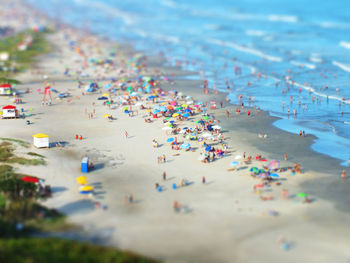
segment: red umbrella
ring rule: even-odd
[[[254,185],[254,188],[263,188],[264,186],[264,184],[258,184]]]
[[[35,177],[27,176],[23,177],[20,179],[25,182],[38,183],[39,181],[39,179]]]

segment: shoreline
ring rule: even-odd
[[[164,125],[158,121],[147,125],[141,116],[129,117],[119,108],[111,110],[100,104],[96,105],[96,117],[89,121],[84,114],[84,108],[92,109],[91,105],[99,94],[82,96],[75,79],[62,76],[54,81],[53,87],[61,91],[67,90],[72,93],[72,102],[55,100],[52,106],[40,106],[41,95],[35,92],[38,83],[26,83],[18,86],[21,91],[30,86],[32,93],[26,96],[26,108],[32,105],[34,109],[34,125],[23,128],[22,120],[15,121],[0,131],[1,135],[11,133],[27,142],[32,133],[41,130],[52,135],[55,141],[67,141],[67,146],[61,149],[37,150],[46,155],[49,163],[45,170],[30,167],[26,169],[40,174],[57,187],[66,187],[65,191],[57,192],[46,204],[67,213],[70,220],[81,225],[87,231],[95,230],[99,233],[109,233],[100,242],[132,250],[172,262],[206,262],[253,261],[263,257],[270,261],[285,259],[285,252],[278,249],[276,240],[281,234],[298,243],[288,253],[290,261],[305,259],[317,261],[314,252],[326,247],[319,253],[327,259],[338,259],[343,262],[347,254],[339,255],[347,245],[345,223],[341,219],[349,216],[333,209],[333,204],[318,198],[309,205],[281,199],[279,190],[270,189],[276,200],[264,203],[252,192],[252,185],[257,182],[249,176],[247,168],[233,172],[226,171],[234,156],[244,153],[254,156],[259,153],[269,159],[282,159],[286,148],[281,149],[281,144],[288,148],[288,162],[281,161],[283,166],[290,166],[294,161],[307,160],[301,162],[305,172],[299,176],[286,175],[284,184],[295,194],[299,191],[299,185],[310,184],[310,180],[317,180],[319,186],[313,186],[308,191],[313,198],[318,196],[320,188],[324,187],[322,180],[329,180],[328,173],[335,173],[334,160],[312,153],[308,146],[315,137],[309,136],[303,138],[280,130],[272,125],[274,119],[265,112],[247,117],[245,110],[239,115],[233,114],[235,106],[227,105],[225,93],[203,95],[198,87],[202,81],[175,80],[175,85],[161,81],[163,89],[175,89],[203,102],[212,100],[223,101],[225,106],[232,109],[230,119],[226,119],[224,109],[210,111],[221,123],[233,154],[209,165],[200,163],[197,159],[198,152],[180,152],[180,156],[175,156],[165,141],[167,137],[161,129]],[[109,206],[106,211],[82,205],[75,178],[79,173],[80,157],[86,153],[99,164],[103,164],[102,168],[88,174],[90,182],[97,190],[96,198]],[[45,66],[45,72],[52,81],[52,70],[57,68],[63,69],[57,58],[50,55],[40,59]],[[62,59],[74,67],[72,55],[58,31],[52,40],[62,44]],[[162,183],[166,189],[163,194],[156,192],[153,186],[165,169],[170,179]],[[189,213],[175,214],[171,206],[174,199],[189,206]],[[185,178],[193,181],[193,185],[173,191],[170,184]],[[169,162],[160,165],[155,162],[156,156],[163,153],[168,156]],[[123,203],[125,194],[135,194],[135,203],[130,206]],[[151,141],[155,136],[163,146],[158,149],[152,149]],[[169,75],[174,72],[185,74],[181,69],[159,68]],[[331,182],[345,188],[347,184],[334,176]],[[117,117],[109,123],[102,117],[107,112]],[[336,249],[332,245],[340,235],[344,235],[342,242]],[[266,212],[276,210],[281,214],[277,217],[267,217]],[[73,139],[75,133],[83,133],[84,139],[80,142]],[[199,178],[203,173],[209,182],[203,186]],[[312,221],[326,211],[332,215]],[[126,128],[130,134],[130,140],[125,140],[123,133]],[[258,139],[259,132],[267,135],[266,139]],[[327,224],[335,224],[334,229],[326,229]],[[150,63],[147,72],[154,72]],[[248,252],[253,249],[257,252],[254,256]],[[313,240],[313,230],[319,239]],[[258,247],[263,241],[265,245],[263,249]],[[37,75],[39,83],[45,82]],[[339,198],[332,192],[331,197]],[[262,164],[254,160],[255,165]],[[327,189],[328,195],[333,189]]]

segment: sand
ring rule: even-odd
[[[64,142],[65,147],[55,147],[48,149],[36,149],[32,146],[30,150],[45,155],[48,163],[45,167],[18,167],[19,171],[43,178],[52,186],[53,196],[44,203],[68,215],[68,221],[82,228],[74,233],[57,233],[64,236],[71,236],[110,246],[116,246],[169,262],[348,262],[350,258],[350,230],[348,226],[349,214],[337,207],[344,203],[332,189],[341,187],[345,190],[350,184],[339,179],[339,167],[336,161],[312,152],[309,148],[314,138],[310,136],[304,138],[278,130],[270,124],[275,120],[263,111],[259,117],[253,109],[253,116],[247,117],[245,108],[240,116],[233,114],[235,106],[224,103],[224,108],[210,111],[220,120],[231,154],[210,164],[203,164],[198,159],[200,148],[194,152],[172,151],[166,141],[168,137],[162,128],[164,123],[160,119],[150,123],[144,123],[144,112],[140,111],[138,116],[130,117],[119,108],[111,111],[95,98],[102,94],[83,95],[77,84],[76,77],[62,76],[66,65],[73,69],[80,67],[79,57],[69,49],[63,33],[73,34],[79,39],[81,33],[71,29],[62,29],[48,38],[57,46],[52,54],[42,57],[35,67],[41,70],[39,75],[30,71],[20,76],[23,83],[16,88],[20,93],[29,88],[31,92],[22,96],[24,104],[18,106],[28,110],[32,108],[31,125],[26,125],[24,119],[10,120],[1,120],[0,136],[21,139],[31,143],[33,134],[41,132],[51,135],[51,142]],[[282,166],[291,166],[295,161],[301,163],[304,171],[301,175],[291,175],[287,172],[280,174],[284,179],[282,185],[263,190],[262,195],[275,197],[273,201],[261,201],[252,186],[260,182],[249,175],[249,166],[261,166],[261,162],[256,161],[238,171],[227,171],[235,156],[244,152],[253,156],[261,154],[268,159],[283,159],[283,153],[288,152],[289,161],[282,161]],[[202,101],[225,101],[226,94],[212,92],[204,96],[199,88],[201,81],[178,78],[173,86],[170,82],[162,82],[162,88],[170,90],[175,89]],[[89,184],[95,186],[95,194],[93,198],[81,196],[75,178],[81,175],[80,162],[83,155],[88,155],[98,168],[87,174]],[[42,95],[35,90],[44,87],[43,75],[47,75],[52,87],[61,92],[70,91],[73,98],[60,100],[54,95],[53,106],[41,106]],[[196,73],[182,72],[178,69],[161,68],[162,58],[148,57],[148,75],[152,75],[154,66],[167,74],[173,73],[184,76]],[[311,204],[301,203],[296,197],[285,201],[280,193],[284,187],[293,195],[306,190],[314,200]],[[82,79],[94,79],[99,74],[109,77],[133,76],[132,72],[117,74],[113,71],[105,73],[103,69],[91,67],[83,70],[90,75]],[[102,51],[112,44],[99,41],[98,37],[89,37],[93,47],[91,56],[99,56],[98,46]],[[173,190],[172,183],[180,184],[181,179],[187,179],[191,185]],[[174,212],[173,204],[175,200],[187,207],[179,213]],[[286,239],[290,249],[284,251],[277,242],[282,238]],[[168,162],[159,164],[156,158],[165,153]],[[95,108],[96,112],[94,119],[88,119],[84,108],[90,113]],[[134,195],[134,201],[131,205],[125,202],[125,196]],[[102,116],[109,113],[117,119],[109,122]],[[107,209],[94,208],[95,201],[101,202]],[[9,104],[8,98],[0,96],[0,105]],[[162,145],[158,148],[151,147],[153,138]],[[162,185],[165,191],[156,192],[155,183]],[[224,112],[227,108],[231,113],[230,119],[226,119]],[[277,211],[279,216],[269,216],[268,211]],[[259,132],[268,135],[265,139],[258,139]],[[75,140],[75,134],[83,135],[83,140]],[[166,170],[167,180],[163,181],[162,174]],[[202,176],[206,177],[206,184],[201,184]],[[129,132],[129,138],[125,138],[124,131]],[[325,186],[329,180],[334,183]],[[182,127],[191,123],[182,123]]]

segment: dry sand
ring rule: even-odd
[[[63,77],[64,66],[68,64],[72,68],[80,67],[76,54],[68,49],[67,42],[63,40],[63,30],[51,36],[50,40],[56,44],[57,50],[39,61],[40,74],[29,72],[20,77],[23,83],[16,88],[23,93],[28,87],[32,93],[22,95],[25,104],[18,106],[28,110],[32,107],[32,125],[25,125],[25,120],[1,120],[0,137],[11,137],[31,142],[33,134],[41,132],[51,135],[51,141],[65,142],[65,148],[30,149],[46,156],[48,163],[46,167],[19,167],[20,171],[43,178],[53,187],[53,197],[45,202],[48,206],[57,208],[68,215],[68,220],[82,227],[83,231],[76,234],[91,241],[127,249],[170,262],[350,262],[350,230],[348,226],[349,215],[343,211],[335,208],[334,202],[318,197],[318,189],[323,193],[328,189],[315,188],[313,193],[308,181],[331,180],[328,173],[332,172],[337,184],[348,187],[350,183],[343,183],[336,174],[338,167],[335,161],[311,152],[309,148],[312,138],[303,138],[277,130],[270,125],[273,119],[263,112],[259,117],[255,111],[249,119],[244,112],[240,115],[232,115],[235,106],[225,104],[225,108],[209,111],[222,121],[220,125],[226,130],[224,134],[230,147],[231,155],[210,164],[204,164],[197,160],[200,150],[193,152],[179,151],[180,155],[176,157],[165,140],[169,137],[161,128],[165,127],[160,119],[151,124],[144,123],[143,112],[139,111],[139,116],[129,117],[119,108],[111,111],[96,99],[100,94],[82,96],[74,77]],[[246,153],[253,156],[259,153],[269,159],[282,159],[286,150],[291,162],[282,161],[282,166],[290,166],[295,161],[301,162],[305,172],[300,175],[291,176],[288,172],[282,173],[282,185],[265,190],[262,194],[276,197],[273,201],[261,201],[252,186],[260,182],[250,176],[248,167],[237,171],[227,171],[234,156]],[[80,176],[80,163],[82,155],[88,155],[99,168],[87,174],[89,183],[95,187],[95,195],[93,199],[79,195],[75,178]],[[199,81],[175,80],[176,84],[162,83],[163,88],[181,90],[199,100],[206,101],[214,100],[225,101],[225,94],[202,95],[198,89]],[[68,91],[74,96],[68,104],[67,99],[57,100],[54,93],[53,106],[41,106],[42,95],[35,90],[45,87],[41,75],[48,75],[51,86],[61,92]],[[302,191],[300,184],[308,188],[314,201],[306,205],[295,198],[287,200],[282,199],[281,190],[286,187],[292,195]],[[112,72],[105,74],[103,69],[90,67],[86,71],[93,80],[100,72],[106,76],[122,77]],[[179,184],[183,177],[193,183],[174,191],[171,187],[173,183]],[[175,200],[187,207],[183,212],[175,213],[172,206]],[[92,56],[108,47],[95,40]],[[278,240],[283,237],[288,241],[290,248],[287,252],[280,248]],[[94,107],[96,111],[94,119],[89,120],[84,112],[85,108],[91,113]],[[125,195],[133,194],[135,200],[133,204],[125,204]],[[157,164],[157,155],[167,155],[167,163]],[[93,201],[98,201],[107,206],[106,210],[94,208]],[[165,188],[164,192],[157,192],[154,186],[157,181]],[[102,116],[108,113],[117,119],[109,122]],[[157,139],[162,147],[152,148],[152,139]],[[0,96],[0,105],[9,104],[8,98]],[[226,107],[232,113],[228,121],[224,115]],[[259,131],[268,135],[266,139],[258,139]],[[279,216],[268,216],[270,210],[278,211]],[[75,134],[83,135],[83,141],[75,140]],[[168,179],[163,182],[161,174],[166,171]],[[260,162],[254,160],[251,166],[261,166]],[[200,182],[203,175],[208,182],[204,185]],[[149,63],[150,67],[159,65],[159,58],[155,64]],[[127,140],[124,135],[125,129],[130,134]],[[172,72],[168,67],[162,71]],[[179,74],[179,69],[172,69]],[[150,74],[155,71],[149,68]],[[339,201],[338,197],[332,201]]]

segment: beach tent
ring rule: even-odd
[[[12,93],[12,86],[9,84],[1,84],[0,87],[0,95],[11,95]]]
[[[2,108],[3,113],[2,118],[17,118],[18,116],[18,109],[17,111],[16,106],[10,105],[8,105]]]
[[[33,136],[33,143],[35,147],[40,148],[49,148],[49,135],[43,134],[44,133],[39,133],[34,135]]]

